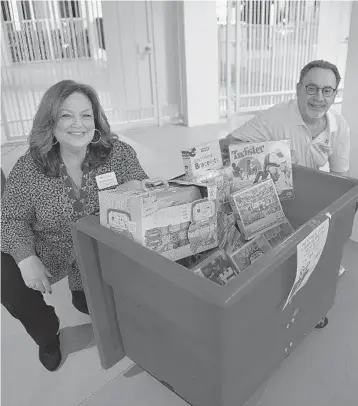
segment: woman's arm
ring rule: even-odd
[[[123,183],[128,181],[135,180],[141,181],[148,178],[139,161],[136,152],[132,146],[121,141],[118,142],[120,143],[115,146],[116,150],[114,154],[117,158],[115,158],[114,164],[116,173],[118,171],[119,175],[122,172]]]
[[[3,252],[7,253],[13,257],[17,264],[24,259],[36,254],[35,249],[35,237],[31,225],[35,217],[35,212],[31,196],[31,189],[33,186],[31,182],[31,168],[26,162],[26,157],[20,157],[10,173],[6,182],[4,193],[2,197],[1,208],[2,213],[1,220],[1,233],[2,239],[1,248]]]
[[[132,173],[133,179],[142,181],[140,180],[148,179],[148,175],[145,172],[140,163],[136,153],[133,147],[129,146],[129,152],[127,156],[128,161],[128,165]]]
[[[1,170],[1,197],[2,197],[5,187],[6,179],[2,169]]]

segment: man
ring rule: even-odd
[[[301,71],[299,81],[296,86],[297,99],[293,99],[288,102],[279,104],[259,113],[253,118],[237,129],[220,142],[223,146],[242,141],[262,141],[279,140],[289,138],[291,143],[292,162],[304,166],[316,169],[323,167],[328,161],[331,174],[348,176],[349,170],[350,138],[350,129],[342,115],[330,109],[335,99],[341,78],[336,66],[326,61],[320,60],[308,63]],[[341,265],[339,273],[343,274],[345,270]]]
[[[292,161],[300,165],[318,169],[329,163],[331,173],[344,176],[348,175],[349,167],[350,139],[350,131],[347,123],[343,116],[329,108],[334,102],[341,77],[336,66],[326,61],[320,60],[311,62],[302,69],[299,81],[296,87],[297,98],[285,103],[281,103],[259,113],[253,118],[235,130],[221,142],[222,146],[241,141],[261,141],[278,140],[289,138],[291,142]]]

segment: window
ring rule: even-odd
[[[1,9],[4,22],[10,21],[12,20],[11,15],[10,6],[9,1],[1,1]]]
[[[59,1],[60,12],[61,18],[65,18],[80,17],[80,9],[79,2],[77,1]]]
[[[31,11],[29,1],[21,1],[21,15],[24,21],[25,20],[30,20],[32,19],[31,15]]]
[[[43,19],[50,18],[52,15],[52,7],[50,3],[49,5],[49,1],[33,0],[35,1],[32,1],[33,10],[34,18],[37,19]]]

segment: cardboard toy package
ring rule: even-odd
[[[223,249],[227,245],[227,241],[229,237],[229,233],[232,228],[235,228],[235,222],[234,217],[232,213],[228,215],[222,212],[217,212],[217,222],[218,244],[218,248],[214,248],[197,254],[191,255],[190,257],[184,258],[176,262],[189,269],[193,269],[194,267],[212,254],[219,248]]]
[[[286,220],[286,221],[270,229],[263,233],[264,236],[273,250],[275,248],[280,244],[294,232],[294,230],[292,226],[288,220]]]
[[[198,187],[187,182],[175,181],[169,183],[163,180],[145,180],[140,187],[138,183],[118,186],[116,189],[99,191],[100,211],[100,223],[116,232],[124,234],[146,247],[157,252],[173,261],[214,248],[218,246],[217,221],[217,200],[209,198],[213,193],[213,189],[208,187]]]
[[[262,235],[261,235],[248,242],[237,250],[230,254],[230,258],[238,272],[242,272],[256,260],[261,256],[267,253],[272,249],[266,238]]]
[[[227,219],[225,223],[227,228],[227,232],[221,236],[221,243],[218,248],[203,253],[190,258],[193,262],[189,263],[181,264],[191,270],[196,274],[211,280],[219,285],[223,286],[251,265],[262,255],[266,254],[283,242],[294,231],[290,223],[287,221],[271,229],[256,237],[250,241],[246,241],[244,237],[235,226],[235,223],[230,221],[230,215],[224,215]]]
[[[294,232],[294,230],[287,219],[285,222],[266,231],[262,234],[249,241],[245,241],[243,238],[239,238],[235,247],[228,253],[231,260],[237,271],[241,272],[256,261],[261,256],[276,248],[280,244]]]
[[[231,193],[231,188],[233,176],[232,167],[223,167],[218,169],[209,170],[199,175],[195,176],[184,175],[181,179],[190,181],[196,184],[201,185],[212,185],[216,186],[217,193],[216,197],[219,204],[226,204],[229,200],[229,196]]]
[[[204,173],[209,170],[220,169],[223,165],[221,151],[219,141],[214,141],[208,143],[193,147],[194,148],[184,149],[181,151],[186,175],[194,178]]]
[[[221,286],[225,285],[238,274],[238,273],[235,267],[228,256],[223,249],[217,249],[193,268],[192,271],[196,274],[200,276],[208,279],[212,281]]]
[[[235,251],[239,248],[241,247],[247,242],[242,235],[235,225],[229,229],[227,239],[223,248],[227,254],[231,255],[230,254]]]
[[[275,187],[272,179],[264,181],[240,190],[230,195],[229,200],[239,227],[246,240],[251,239],[274,227],[283,223],[287,220],[284,213]]]
[[[249,143],[236,143],[229,146],[230,165],[233,171],[232,193],[245,187],[268,179],[272,179],[278,193],[280,200],[294,199],[294,188],[292,174],[292,166],[291,157],[290,142],[287,138],[286,140],[272,141]]]

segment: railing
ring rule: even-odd
[[[4,22],[4,34],[8,39],[9,49],[11,54],[12,62],[17,63],[23,63],[36,62],[50,60],[89,58],[91,57],[91,49],[89,41],[88,31],[82,18],[62,18],[55,25],[51,19],[37,19],[32,21],[8,22]]]
[[[236,112],[246,112],[258,110],[289,99],[293,97],[301,68],[316,56],[318,30],[319,2],[305,1],[296,2],[288,1],[283,3],[290,5],[290,9],[282,9],[282,2],[272,1],[270,11],[266,6],[259,10],[253,1],[247,1],[244,11],[240,2],[236,2],[234,8],[232,0],[227,0],[226,24],[218,24],[220,88],[219,101],[220,115],[225,118]],[[236,22],[236,15],[240,16],[240,21]]]

